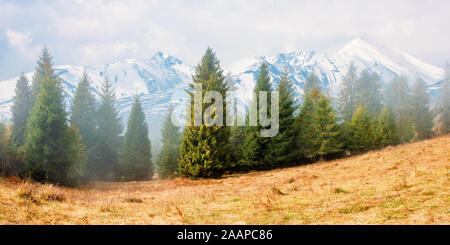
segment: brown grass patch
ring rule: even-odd
[[[158,180],[138,182],[89,182],[77,188],[65,188],[44,184],[25,182],[16,178],[0,178],[0,224],[260,224],[450,224],[450,210],[448,206],[450,194],[450,135],[371,152],[338,160],[269,171],[229,175],[220,179],[204,180],[193,180],[178,178],[170,180]]]

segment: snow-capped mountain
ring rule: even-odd
[[[231,73],[233,78],[237,81],[238,87],[241,97],[251,98],[252,89],[257,76],[258,76],[258,70],[262,62],[267,62],[274,87],[279,82],[279,78],[283,70],[287,68],[290,74],[290,78],[293,82],[297,92],[301,93],[305,80],[309,73],[314,72],[322,81],[324,86],[328,88],[331,96],[336,96],[340,89],[342,80],[347,72],[349,66],[353,62],[359,71],[367,68],[379,74],[383,83],[391,81],[392,79],[401,75],[405,75],[411,83],[418,78],[424,79],[427,83],[433,95],[436,91],[438,82],[444,78],[444,70],[426,63],[403,52],[390,49],[385,47],[372,45],[360,39],[354,39],[336,52],[329,53],[323,52],[307,51],[286,53],[273,56],[262,56],[243,59],[225,67],[225,71]]]
[[[111,64],[100,66],[84,66],[86,67],[68,65],[56,66],[55,71],[59,76],[62,81],[66,97],[66,102],[67,108],[69,108],[77,87],[78,83],[83,75],[83,71],[86,71],[91,81],[91,86],[98,97],[104,78],[108,77],[113,83],[115,87],[118,107],[122,121],[125,126],[135,95],[139,95],[148,119],[151,136],[155,137],[159,134],[159,130],[161,126],[161,119],[167,111],[168,105],[171,100],[174,104],[181,103],[184,96],[184,91],[191,79],[191,75],[193,71],[192,67],[184,64],[179,60],[174,57],[158,52],[148,60],[142,62],[132,59],[127,59]],[[10,109],[15,91],[15,84],[19,77],[0,82],[0,119],[9,119],[11,115]],[[33,72],[24,74],[30,81],[32,80]]]
[[[433,96],[437,94],[437,86],[444,76],[444,70],[426,63],[403,52],[380,46],[372,45],[360,39],[355,39],[333,52],[319,51],[300,51],[280,54],[275,56],[261,56],[242,59],[225,67],[225,74],[229,72],[236,82],[238,98],[244,101],[249,101],[261,63],[267,62],[273,85],[278,84],[281,73],[286,68],[289,72],[297,93],[301,94],[305,79],[312,71],[321,78],[323,85],[329,89],[331,97],[337,95],[341,86],[342,79],[345,75],[349,66],[353,62],[360,71],[367,67],[381,76],[383,82],[388,82],[394,78],[403,74],[408,77],[411,83],[418,78],[425,79]],[[158,140],[163,117],[167,112],[170,103],[179,108],[184,109],[184,102],[187,97],[184,90],[188,88],[194,69],[174,57],[158,52],[148,60],[142,62],[134,59],[127,59],[111,64],[96,66],[77,66],[65,65],[55,67],[57,73],[63,82],[64,89],[67,94],[65,103],[70,104],[84,70],[88,73],[94,92],[98,95],[103,80],[106,76],[114,83],[116,90],[117,102],[123,124],[125,125],[135,95],[139,95],[146,113],[152,140]],[[0,119],[9,119],[11,116],[10,109],[17,77],[4,81],[0,81]],[[25,74],[31,81],[32,72]]]

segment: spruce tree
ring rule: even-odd
[[[382,107],[381,100],[382,96],[381,94],[381,90],[380,77],[376,73],[370,72],[367,68],[361,72],[359,77],[356,82],[355,91],[355,102],[356,106],[363,106],[374,116],[378,116],[379,113]]]
[[[115,92],[109,79],[105,77],[101,92],[101,100],[97,112],[98,132],[97,136],[98,144],[93,153],[95,158],[91,167],[91,175],[98,179],[103,180],[113,179],[119,177],[119,155],[121,140],[120,134],[122,133],[122,128],[120,119],[115,104]]]
[[[81,141],[86,148],[88,154],[87,167],[87,175],[94,171],[94,167],[96,159],[94,155],[95,151],[94,150],[99,143],[97,140],[97,118],[96,120],[97,110],[96,99],[89,86],[89,79],[85,71],[79,83],[72,103],[71,112],[71,124],[77,128],[79,133],[81,137]]]
[[[27,174],[33,179],[37,181],[68,185],[77,184],[82,177],[84,166],[84,148],[79,142],[79,137],[76,132],[68,126],[67,117],[67,113],[64,107],[64,98],[62,84],[59,78],[47,73],[43,76],[38,76],[38,80],[34,81],[39,84],[39,90],[27,124],[27,137],[25,143],[25,165]],[[45,63],[43,67],[51,67],[51,63]],[[53,68],[48,68],[48,70],[53,70]],[[51,61],[50,57],[47,62]]]
[[[374,122],[373,117],[364,106],[358,106],[355,112],[351,123],[350,124],[350,128],[351,142],[350,149],[354,152],[359,152],[357,153],[364,152],[370,150],[374,148],[376,144],[375,140],[374,127]]]
[[[187,108],[190,112],[191,117],[187,118],[189,126],[185,127],[183,133],[180,149],[179,170],[179,175],[191,178],[209,178],[220,177],[228,167],[231,158],[230,153],[231,146],[229,142],[230,136],[230,127],[217,125],[209,126],[202,120],[200,127],[194,123],[194,117],[203,117],[206,110],[213,106],[215,102],[207,103],[202,103],[202,107],[201,111],[194,111],[195,106],[194,99],[195,92],[187,91],[190,97],[190,101]],[[218,91],[224,99],[225,98],[227,89],[219,62],[214,52],[209,47],[197,67],[193,79],[193,84],[190,84],[190,88],[194,89],[194,84],[198,82],[202,87],[202,97],[204,97],[206,91]],[[223,104],[223,119],[226,119],[226,106]],[[218,108],[213,108],[214,113],[219,113]]]
[[[297,153],[296,155],[309,160],[315,160],[316,154],[318,150],[317,145],[314,145],[314,136],[318,135],[317,128],[314,121],[315,117],[315,113],[318,99],[321,95],[317,89],[313,89],[311,92],[304,95],[302,104],[300,107],[300,111],[297,115],[295,119],[295,123],[298,135],[298,140],[296,145]]]
[[[416,136],[416,140],[420,140],[428,138],[432,136],[433,120],[433,115],[429,108],[430,99],[427,90],[425,81],[421,79],[417,79],[413,87],[412,92],[412,96],[411,100],[412,106],[412,122]]]
[[[272,138],[271,147],[270,146],[271,151],[270,154],[272,154],[274,158],[274,164],[277,166],[291,164],[298,160],[296,154],[295,148],[293,147],[296,143],[297,139],[295,131],[295,127],[294,123],[295,119],[294,113],[296,108],[296,102],[294,98],[294,91],[291,80],[289,80],[287,70],[285,70],[282,75],[277,89],[279,93],[279,134]]]
[[[267,169],[274,167],[273,156],[267,152],[270,152],[272,138],[268,137],[261,137],[261,130],[265,128],[260,124],[259,113],[257,113],[257,126],[249,126],[245,133],[245,143],[243,144],[242,155],[243,153],[240,163],[241,168],[249,170],[256,169],[256,170]],[[270,80],[269,71],[266,63],[262,63],[259,72],[255,86],[252,101],[251,103],[258,105],[259,109],[259,91],[272,91]],[[268,101],[267,105],[270,106],[270,95],[268,95]],[[268,108],[268,115],[270,111]]]
[[[145,115],[138,97],[136,95],[135,101],[132,107],[128,121],[121,152],[121,160],[122,176],[124,180],[142,180],[151,179],[153,175],[153,166],[151,158],[151,142],[148,135],[148,126],[146,122]]]
[[[319,93],[323,93],[323,87],[321,82],[318,76],[313,72],[310,72],[305,80],[304,89],[303,87],[304,95],[305,95],[312,92],[315,89],[317,89]]]
[[[446,74],[445,78],[441,81],[440,86],[440,94],[436,110],[437,118],[437,134],[445,134],[450,133],[450,64],[448,61],[445,68]]]
[[[179,127],[173,125],[171,118],[173,111],[172,105],[169,106],[169,111],[164,120],[163,126],[161,131],[162,139],[162,148],[159,157],[159,176],[162,178],[169,178],[175,176],[178,170],[178,160],[179,152],[180,138]]]
[[[334,111],[330,101],[325,95],[321,95],[318,100],[316,109],[313,118],[314,127],[316,128],[315,132],[318,134],[313,137],[313,145],[317,147],[317,151],[315,155],[319,156],[321,160],[326,156],[334,154],[338,152],[342,151],[342,144],[340,141],[340,129],[337,123],[338,120],[334,113]]]
[[[313,161],[320,159],[324,159],[324,157],[342,151],[343,145],[341,141],[340,128],[337,122],[337,118],[334,113],[330,100],[324,95],[320,94],[317,89],[314,89],[304,97],[304,101],[296,118],[296,125],[298,130],[297,147],[298,151],[297,155]]]
[[[384,106],[378,119],[375,132],[377,145],[383,147],[390,145],[395,145],[399,143],[399,139],[397,127],[394,114],[392,107],[388,105],[389,106]]]
[[[356,94],[355,94],[357,79],[358,79],[357,70],[356,66],[352,63],[351,63],[347,73],[343,80],[343,85],[339,95],[339,104],[340,112],[345,123],[350,123],[353,117],[353,114],[357,107],[356,102]]]
[[[12,139],[16,145],[21,146],[24,144],[26,127],[30,112],[31,108],[31,104],[30,97],[31,95],[29,81],[22,72],[22,74],[16,84],[15,95],[13,99],[13,104],[11,109],[12,115]]]
[[[32,79],[31,95],[30,99],[31,103],[31,107],[33,107],[36,102],[39,92],[40,88],[40,84],[48,77],[57,79],[53,65],[53,58],[45,45],[41,52],[41,54],[37,62],[37,66]]]
[[[398,129],[399,138],[401,143],[408,142],[412,139],[414,135],[412,121],[411,91],[408,85],[408,82],[405,76],[401,76],[389,82],[385,89],[384,96],[385,104],[391,106],[394,111],[395,116]]]
[[[238,171],[243,170],[238,168],[242,167],[239,165],[239,161],[242,159],[243,155],[243,146],[245,142],[245,133],[248,128],[247,124],[246,126],[232,126],[231,129],[230,143],[232,148],[232,161],[231,166],[228,167],[232,170]]]

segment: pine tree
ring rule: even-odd
[[[376,73],[370,72],[367,68],[361,72],[359,77],[356,82],[355,91],[355,103],[357,106],[361,105],[365,107],[373,116],[378,116],[379,113],[382,107],[381,100],[382,96],[381,94],[381,90],[380,77]]]
[[[432,136],[433,120],[433,115],[429,108],[430,98],[429,100],[429,95],[427,91],[426,84],[422,79],[418,79],[415,83],[412,90],[412,101],[411,99],[412,107],[412,122],[416,136],[416,140],[420,140],[428,138]]]
[[[374,122],[373,117],[364,106],[358,106],[355,112],[351,123],[350,124],[351,143],[350,147],[353,152],[364,152],[370,150],[374,148],[376,144],[375,140],[374,127]]]
[[[162,178],[168,178],[173,177],[177,173],[178,169],[178,160],[179,152],[180,138],[179,127],[173,125],[171,118],[173,111],[172,105],[170,105],[168,114],[166,115],[161,132],[162,138],[162,148],[160,153],[159,176]]]
[[[16,84],[15,95],[13,102],[12,109],[11,107],[13,125],[12,126],[12,139],[16,145],[21,146],[23,145],[25,138],[25,133],[28,118],[30,113],[31,107],[30,94],[31,96],[30,88],[28,80],[23,73],[22,74]]]
[[[317,89],[319,93],[323,93],[323,87],[319,78],[314,72],[310,72],[305,80],[304,88],[303,90],[305,95],[312,92],[315,89]]]
[[[183,134],[180,148],[179,175],[192,178],[203,178],[220,177],[228,167],[230,160],[230,152],[231,146],[229,142],[230,136],[230,127],[217,125],[209,126],[202,121],[201,127],[194,124],[194,116],[202,117],[206,110],[213,106],[213,103],[203,103],[201,112],[194,112],[194,92],[187,92],[190,97],[190,102],[187,109],[190,113],[191,117],[187,119],[192,126],[185,127]],[[193,78],[194,84],[189,84],[192,90],[195,83],[200,83],[202,87],[202,98],[206,91],[218,91],[224,99],[227,89],[219,62],[214,52],[208,48],[200,63],[197,65],[195,74]],[[223,118],[226,118],[226,107],[224,104],[223,109]],[[213,108],[214,113],[213,117],[215,117],[215,113],[219,113],[218,108]]]
[[[322,159],[326,156],[342,151],[342,144],[340,141],[340,130],[336,120],[338,120],[334,113],[334,111],[330,101],[325,95],[321,95],[317,102],[317,107],[313,119],[314,125],[317,129],[314,131],[318,134],[313,138],[313,145],[317,146],[317,152],[314,154],[318,156]]]
[[[298,139],[297,148],[299,151],[297,155],[313,161],[320,159],[324,159],[327,156],[342,151],[343,144],[341,143],[340,128],[337,122],[337,118],[334,113],[330,100],[324,95],[320,94],[317,89],[314,89],[304,97],[304,101],[296,118],[296,124],[298,127]]]
[[[297,153],[296,155],[306,159],[315,161],[317,155],[318,150],[318,146],[314,140],[318,133],[318,128],[315,123],[315,115],[316,111],[317,103],[321,95],[317,89],[313,89],[310,93],[305,94],[302,104],[300,108],[300,112],[296,115],[295,123],[298,134],[298,140],[296,145]]]
[[[148,126],[146,122],[145,115],[138,97],[136,95],[135,101],[131,109],[130,115],[128,120],[127,129],[125,134],[121,152],[121,163],[123,179],[126,180],[142,180],[151,179],[153,175],[153,165],[151,159],[151,142],[148,136]]]
[[[440,94],[439,98],[436,112],[437,116],[437,133],[443,135],[441,134],[445,134],[450,133],[450,63],[448,62],[447,61],[445,69],[446,73],[446,77],[441,81],[440,86]]]
[[[401,76],[389,82],[385,89],[384,96],[385,104],[391,106],[394,111],[394,113],[398,129],[399,138],[402,143],[410,141],[413,137],[412,113],[411,96],[411,92],[406,77]]]
[[[71,124],[77,128],[78,128],[78,132],[81,136],[81,142],[86,148],[88,154],[87,167],[87,172],[88,174],[94,171],[95,161],[94,150],[97,146],[99,144],[97,140],[97,119],[96,121],[97,109],[96,100],[94,95],[89,87],[89,79],[86,72],[84,72],[83,76],[79,83],[72,103],[71,112]]]
[[[355,94],[357,79],[358,79],[356,66],[352,63],[351,63],[347,73],[343,80],[343,86],[340,92],[339,96],[339,100],[340,112],[344,121],[344,122],[348,123],[352,121],[354,111],[355,111],[357,106],[356,103],[356,94]]]
[[[399,143],[398,131],[393,110],[391,106],[385,106],[381,112],[380,116],[377,121],[377,124],[375,132],[377,145],[383,147],[390,145],[395,145]]]
[[[228,167],[232,170],[234,171],[238,171],[242,170],[239,165],[240,158],[241,160],[243,156],[243,146],[245,142],[245,135],[246,129],[248,129],[247,125],[245,126],[232,126],[231,129],[230,143],[232,148],[231,153],[232,151],[232,164]]]
[[[59,78],[53,77],[49,72],[44,76],[39,76],[35,82],[40,84],[38,93],[27,124],[27,137],[25,143],[25,160],[26,170],[30,177],[37,181],[68,185],[77,184],[82,177],[84,166],[84,150],[82,146],[79,142],[79,137],[74,130],[68,127],[67,116],[64,106],[64,98],[62,84]],[[51,64],[47,63],[43,67],[51,67]],[[47,61],[51,61],[50,57]],[[53,71],[53,68],[48,69]]]
[[[266,153],[270,152],[271,143],[272,139],[269,137],[261,137],[261,130],[265,128],[260,124],[259,116],[259,112],[257,115],[257,126],[249,126],[246,131],[245,140],[242,151],[243,152],[243,156],[240,162],[241,168],[249,170],[254,169],[267,169],[272,168],[274,164],[272,155]],[[262,63],[259,72],[254,90],[254,96],[251,103],[255,104],[259,106],[259,100],[258,96],[260,91],[272,91],[272,90],[268,68],[266,63]],[[270,106],[270,97],[268,94],[268,101],[267,105]],[[270,110],[268,108],[268,114],[270,114]]]
[[[294,113],[296,108],[296,102],[294,98],[294,91],[292,83],[289,79],[287,70],[285,70],[282,75],[277,89],[279,93],[279,134],[272,138],[271,147],[270,146],[271,151],[270,154],[272,154],[274,158],[274,165],[279,166],[294,163],[297,159],[295,148],[292,147],[295,145],[297,140],[295,131],[295,127],[294,123],[295,119]]]
[[[120,168],[119,167],[119,155],[121,140],[120,134],[122,133],[122,128],[119,116],[115,104],[115,93],[111,83],[108,78],[105,78],[101,92],[101,99],[97,114],[98,130],[98,143],[94,153],[95,159],[94,161],[95,165],[91,165],[91,175],[98,179],[103,180],[113,179],[118,177]]]
[[[35,71],[33,75],[32,82],[31,95],[30,99],[31,103],[31,108],[33,107],[36,102],[39,92],[41,83],[48,77],[57,79],[53,65],[53,58],[45,45],[41,52],[41,54],[38,61],[37,62],[37,66]]]

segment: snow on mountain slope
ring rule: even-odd
[[[123,124],[126,125],[126,121],[135,95],[139,95],[142,101],[149,122],[150,134],[153,138],[159,135],[161,119],[167,111],[169,102],[175,103],[182,103],[182,100],[177,98],[184,95],[184,91],[191,79],[191,75],[193,71],[192,67],[185,65],[179,60],[174,57],[159,52],[143,63],[133,59],[127,59],[111,64],[100,66],[84,66],[86,67],[68,65],[56,66],[55,71],[59,76],[63,84],[64,90],[66,94],[66,106],[69,108],[79,82],[85,69],[91,81],[91,86],[95,94],[99,95],[103,81],[107,77],[112,81],[115,87],[118,107]],[[0,82],[0,120],[10,119],[11,115],[10,110],[14,94],[15,86],[18,77]],[[33,73],[32,72],[24,74],[31,82]]]
[[[435,97],[437,93],[437,86],[444,76],[444,70],[426,63],[403,52],[394,50],[384,47],[372,45],[360,39],[355,39],[332,53],[309,51],[302,51],[279,54],[275,56],[264,56],[245,58],[225,67],[224,75],[229,72],[236,82],[238,99],[245,102],[251,99],[253,88],[262,62],[267,62],[274,87],[278,84],[280,75],[284,69],[288,69],[296,93],[301,94],[305,79],[312,72],[319,76],[325,87],[328,87],[330,96],[336,96],[340,89],[342,80],[352,62],[361,70],[367,68],[379,74],[384,82],[388,82],[394,78],[403,74],[408,77],[411,83],[419,77],[425,80],[429,86],[431,94]],[[170,102],[176,107],[183,104],[187,98],[185,91],[191,81],[191,76],[194,72],[193,67],[184,64],[174,57],[159,52],[144,62],[131,59],[122,60],[118,62],[101,66],[75,66],[67,65],[55,67],[62,81],[66,95],[66,104],[70,104],[84,70],[89,74],[94,92],[98,95],[103,81],[106,76],[115,84],[118,107],[125,126],[134,95],[139,94],[147,116],[150,134],[154,141],[159,138],[162,120],[167,111]],[[4,81],[0,81],[0,120],[11,118],[10,108],[14,94],[15,84],[18,77]],[[31,80],[32,72],[25,75]]]
[[[383,83],[391,81],[392,79],[401,75],[405,75],[411,83],[418,78],[424,79],[428,84],[432,94],[435,94],[433,90],[437,89],[438,82],[444,78],[444,70],[421,61],[403,52],[394,50],[379,46],[374,46],[360,39],[355,39],[331,55],[324,52],[316,52],[312,51],[302,52],[294,52],[272,56],[263,56],[243,59],[225,67],[225,71],[231,73],[233,78],[237,81],[240,94],[247,99],[251,98],[252,89],[254,85],[254,81],[258,75],[258,69],[263,61],[268,64],[270,73],[274,87],[278,84],[281,72],[286,68],[288,69],[296,90],[300,95],[305,80],[309,73],[314,72],[322,81],[324,86],[329,88],[330,96],[336,96],[340,89],[342,80],[352,62],[360,71],[366,68],[379,74]]]

